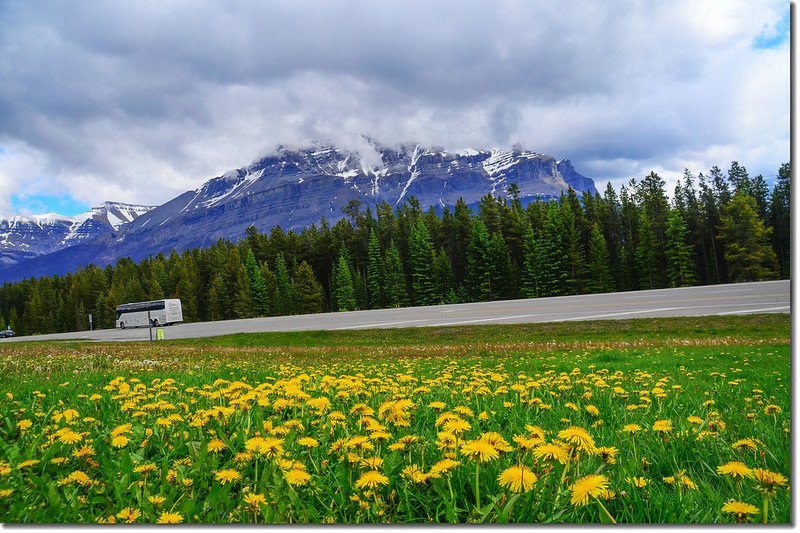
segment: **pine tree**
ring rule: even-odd
[[[412,228],[409,239],[409,270],[411,279],[412,295],[412,304],[417,305],[430,305],[436,302],[432,268],[434,256],[431,242],[427,227],[423,220],[419,219]]]
[[[253,304],[253,312],[255,316],[267,316],[269,313],[269,302],[267,297],[266,286],[252,248],[248,247],[247,250],[244,266],[248,281],[250,292],[250,298]]]
[[[642,212],[636,253],[637,271],[638,269],[640,277],[640,286],[644,289],[653,289],[659,287],[658,281],[659,277],[657,261],[656,242],[656,236],[648,217]]]
[[[472,234],[468,250],[467,283],[472,299],[479,301],[488,301],[492,299],[493,292],[489,241],[490,237],[486,227],[481,219],[475,219],[472,228]]]
[[[284,256],[282,252],[277,254],[275,265],[276,286],[275,309],[275,314],[279,316],[294,314],[295,310],[295,306],[293,288]]]
[[[673,209],[668,216],[667,229],[667,244],[666,248],[668,276],[671,287],[682,287],[694,285],[695,280],[695,267],[690,246],[686,242],[687,229],[684,220],[679,211]]]
[[[393,308],[408,306],[408,295],[406,282],[403,270],[402,262],[399,250],[392,240],[386,254],[385,265],[385,290],[387,306]]]
[[[228,295],[223,276],[218,274],[213,277],[209,291],[208,304],[208,318],[213,321],[222,320],[228,317],[225,306],[228,301]]]
[[[368,248],[367,281],[367,290],[369,298],[369,307],[372,309],[377,309],[384,306],[384,270],[382,256],[380,246],[376,232],[373,228],[370,233]]]
[[[241,263],[237,272],[233,303],[233,316],[236,318],[250,318],[256,316],[256,305],[253,299],[253,293],[250,280],[244,265]]]
[[[335,298],[337,311],[351,311],[356,309],[356,301],[352,276],[346,252],[344,248],[341,249],[336,270],[335,281]]]
[[[442,303],[446,302],[451,291],[454,293],[456,284],[451,262],[446,252],[441,248],[434,258],[432,269],[434,278],[435,294],[435,303]]]
[[[539,241],[539,259],[537,263],[536,276],[539,281],[539,296],[556,296],[564,294],[569,283],[569,273],[567,269],[564,249],[561,214],[556,202],[550,202],[547,208],[546,216]]]
[[[514,278],[512,265],[509,250],[505,240],[500,233],[495,233],[491,235],[489,242],[489,268],[492,290],[490,295],[490,299],[495,300],[506,298],[510,298],[510,284]]]
[[[785,163],[779,168],[777,182],[774,187],[771,198],[768,217],[770,226],[772,230],[772,241],[779,265],[781,278],[790,278],[790,247],[791,239],[790,210],[791,188],[790,180],[791,172],[789,163]]]
[[[540,263],[542,254],[539,242],[534,233],[530,225],[526,229],[523,243],[524,255],[524,264],[522,276],[521,295],[526,298],[533,298],[539,296],[539,285],[541,280]]]
[[[322,286],[317,280],[314,274],[312,267],[305,260],[297,267],[293,281],[297,314],[321,313],[324,306],[324,294]]]
[[[775,253],[769,243],[770,232],[758,216],[755,198],[739,191],[732,198],[729,204],[724,207],[722,213],[719,239],[725,244],[725,258],[728,263],[732,281],[737,282],[773,279],[777,276],[777,261]]]
[[[605,238],[602,233],[598,224],[596,222],[592,227],[591,237],[589,242],[588,273],[588,277],[586,288],[589,293],[600,293],[611,292],[613,289],[613,283],[611,275],[610,264],[608,249]]]

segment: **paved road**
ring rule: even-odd
[[[167,339],[205,337],[236,333],[407,327],[475,324],[524,323],[653,317],[716,315],[737,315],[753,313],[790,313],[790,284],[788,280],[779,281],[587,295],[420,307],[236,320],[173,325],[164,329]],[[88,339],[102,341],[148,340],[150,332],[146,329],[110,330],[32,336],[0,340],[0,342],[63,339]]]

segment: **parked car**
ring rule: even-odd
[[[15,336],[15,332],[14,331],[10,329],[5,329],[7,330],[0,330],[0,338],[14,337]]]

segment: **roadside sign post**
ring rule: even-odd
[[[151,317],[151,313],[148,309],[147,313],[148,319],[149,339],[152,344],[153,341],[153,334]]]
[[[90,330],[91,332],[93,329],[93,318],[92,314],[88,314],[88,319]]]

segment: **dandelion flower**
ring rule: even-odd
[[[155,471],[157,468],[155,464],[151,463],[146,463],[146,464],[135,467],[134,470],[135,473],[149,473]]]
[[[778,406],[773,404],[768,404],[764,409],[764,413],[768,415],[774,415],[778,414],[782,412],[782,408]]]
[[[183,522],[184,518],[180,513],[170,512],[162,512],[156,522],[158,524],[178,524]]]
[[[533,451],[534,456],[539,459],[546,460],[555,460],[563,464],[569,460],[569,456],[568,451],[563,448],[563,447],[556,444],[548,443],[536,447]]]
[[[566,429],[559,432],[558,438],[567,442],[572,445],[575,449],[588,452],[589,453],[594,453],[595,449],[595,444],[594,440],[586,430],[577,426],[571,426]]]
[[[637,488],[644,488],[649,482],[646,478],[642,477],[631,477],[633,478],[628,477],[626,480]]]
[[[159,495],[148,496],[148,501],[152,504],[156,506],[159,506],[163,504],[166,500],[165,496]]]
[[[406,467],[402,470],[401,475],[405,478],[415,483],[423,483],[428,480],[428,476],[415,464]]]
[[[0,497],[5,498],[9,497],[12,493],[13,493],[14,489],[0,489]]]
[[[751,451],[757,451],[757,447],[756,443],[753,439],[749,438],[745,438],[735,441],[731,446],[731,448],[736,450],[747,449]]]
[[[90,477],[84,472],[80,470],[76,470],[69,475],[69,480],[73,481],[80,485],[85,486],[91,485],[92,482]]]
[[[739,522],[746,520],[748,515],[754,515],[758,513],[760,509],[750,504],[737,501],[729,501],[723,505],[721,510],[723,513],[734,514]]]
[[[220,482],[220,484],[224,485],[233,481],[241,479],[241,474],[237,470],[231,469],[222,469],[224,470],[214,471],[216,480]]]
[[[717,473],[722,474],[726,474],[736,478],[753,477],[753,471],[743,463],[738,461],[732,461],[718,467],[717,468]]]
[[[786,484],[787,478],[780,474],[761,468],[757,468],[752,470],[753,476],[757,481],[761,490],[768,494],[774,493],[775,489]]]
[[[17,423],[17,427],[22,431],[24,431],[28,429],[33,425],[32,421],[28,419],[23,419],[25,420],[21,420]]]
[[[123,520],[127,523],[134,523],[141,515],[141,511],[135,508],[130,507],[122,509],[118,514],[117,512],[116,518]]]
[[[487,462],[499,458],[499,451],[487,441],[480,439],[465,442],[461,447],[461,452],[474,460],[478,460],[480,462]]]
[[[378,469],[384,462],[382,458],[378,457],[373,457],[369,458],[365,458],[360,461],[361,465],[368,467],[371,469]]]
[[[267,504],[266,499],[264,495],[260,493],[249,493],[244,495],[243,499],[246,504],[250,507],[256,510],[259,506],[259,504]]]
[[[69,444],[70,445],[79,442],[83,438],[81,434],[70,430],[66,430],[68,431],[63,432],[59,438],[59,441],[65,444]]]
[[[667,433],[673,431],[672,421],[668,419],[664,420],[657,420],[654,424],[652,429],[657,432],[663,433]]]
[[[576,481],[570,488],[572,493],[571,504],[578,506],[582,506],[589,503],[589,498],[595,498],[599,496],[608,489],[608,479],[602,475],[588,475]]]
[[[428,476],[431,478],[436,479],[447,473],[451,470],[462,463],[452,459],[446,458],[434,464],[430,469]]]
[[[129,442],[129,440],[126,436],[122,435],[119,435],[112,438],[111,445],[116,448],[122,448],[126,446]]]
[[[40,463],[40,461],[35,459],[29,459],[27,460],[21,461],[17,466],[18,469],[21,469],[36,465]]]
[[[319,445],[319,441],[313,438],[309,437],[304,437],[297,440],[298,444],[309,449],[317,447]]]
[[[379,487],[379,486],[388,484],[389,480],[387,477],[376,470],[369,470],[361,475],[356,482],[357,487],[362,489],[366,487],[371,489]]]
[[[214,453],[218,453],[227,448],[227,446],[222,439],[216,438],[210,440],[207,444],[207,451]]]
[[[513,466],[503,471],[498,477],[498,482],[501,486],[506,487],[515,492],[527,492],[537,482],[538,478],[527,466],[521,465]]]
[[[303,469],[297,468],[292,469],[284,472],[284,476],[288,483],[293,486],[301,486],[305,485],[309,483],[311,479],[311,475]]]
[[[641,426],[637,424],[628,424],[623,427],[622,431],[631,435],[641,430]]]
[[[444,425],[444,430],[450,433],[459,434],[469,430],[473,427],[465,420],[459,418],[455,418],[447,421]]]

